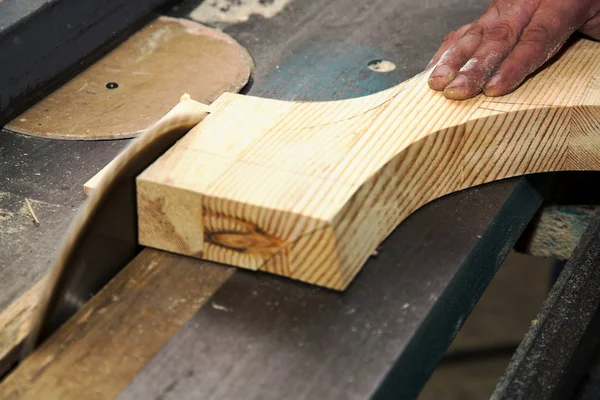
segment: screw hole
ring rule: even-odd
[[[109,89],[114,89],[118,88],[119,85],[115,82],[110,82],[106,84],[106,88]]]

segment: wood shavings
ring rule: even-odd
[[[218,304],[214,302],[212,302],[212,308],[225,312],[229,312],[233,311],[232,309],[227,307],[223,305]]]
[[[204,2],[190,14],[191,18],[199,22],[211,24],[233,24],[247,21],[251,15],[259,15],[265,18],[271,18],[282,11],[291,0],[271,0],[267,1],[263,0],[208,0]]]
[[[379,60],[374,60],[368,63],[367,65],[369,69],[375,72],[383,73],[390,72],[396,69],[396,65],[392,62],[387,60],[383,60],[377,59]]]
[[[38,226],[40,225],[40,222],[36,215],[30,202],[29,199],[25,198],[25,202],[28,210],[32,218],[35,225]]]

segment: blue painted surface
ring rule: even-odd
[[[402,72],[397,69],[390,72],[376,72],[369,69],[367,64],[371,61],[381,59],[394,62],[380,50],[370,46],[355,44],[337,44],[313,42],[308,47],[296,51],[266,77],[251,94],[259,96],[275,98],[283,100],[308,101],[318,101],[335,100],[359,97],[378,92],[393,86],[404,80]]]

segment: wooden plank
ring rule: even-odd
[[[47,94],[75,73],[79,69],[88,65],[133,31],[152,14],[156,7],[166,4],[169,0],[144,0],[133,2],[125,0],[105,0],[101,2],[90,0],[57,0],[49,2],[45,0],[24,1],[0,1],[0,51],[3,61],[0,66],[0,127]]]
[[[76,314],[39,348],[19,365],[0,385],[0,399],[79,399],[83,398],[102,399],[112,399],[120,392],[146,363],[208,299],[232,275],[233,269],[201,262],[185,257],[146,248]]]
[[[89,196],[98,185],[101,180],[107,173],[112,168],[111,165],[116,162],[118,156],[114,159],[97,173],[93,177],[86,181],[83,187],[84,194]]]
[[[0,315],[0,377],[4,376],[16,363],[18,360],[20,349],[31,328],[30,320],[37,310],[38,302],[47,279],[44,277],[6,308]]]
[[[423,205],[446,194],[499,179],[544,171],[600,169],[600,144],[595,126],[599,116],[597,80],[600,44],[581,39],[553,63],[512,94],[499,98],[478,97],[469,101],[453,102],[428,88],[426,72],[397,87],[358,99],[317,103],[289,102],[226,94],[211,105],[211,115],[137,178],[140,241],[143,245],[255,270],[261,270],[339,290],[345,289],[380,242],[406,217]]]
[[[201,103],[210,103],[225,92],[236,92],[246,85],[254,69],[253,61],[245,49],[228,35],[185,19],[160,17],[147,25],[115,49],[45,98],[8,123],[4,128],[9,131],[37,136],[65,139],[88,140],[126,138],[136,136],[158,119],[185,93]]]

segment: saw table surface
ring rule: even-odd
[[[416,212],[398,227],[343,294],[264,274],[236,270],[213,296],[155,356],[121,394],[119,398],[180,398],[362,398],[392,394],[397,398],[411,398],[417,394],[503,260],[540,205],[543,198],[528,179],[513,179],[472,189],[440,199]],[[249,50],[256,62],[256,74],[247,94],[286,100],[333,100],[366,95],[388,88],[422,71],[445,34],[482,14],[488,0],[375,1],[368,4],[356,0],[292,1],[269,18],[253,16],[246,21],[223,23],[221,27]],[[0,306],[2,310],[44,276],[65,229],[85,198],[81,186],[128,144],[128,140],[91,142],[60,141],[23,136],[1,131],[0,138]],[[202,2],[188,1],[175,6],[166,14],[187,17]],[[41,225],[35,226],[26,210],[25,197],[31,201]],[[396,64],[392,71],[377,70],[383,60]]]

